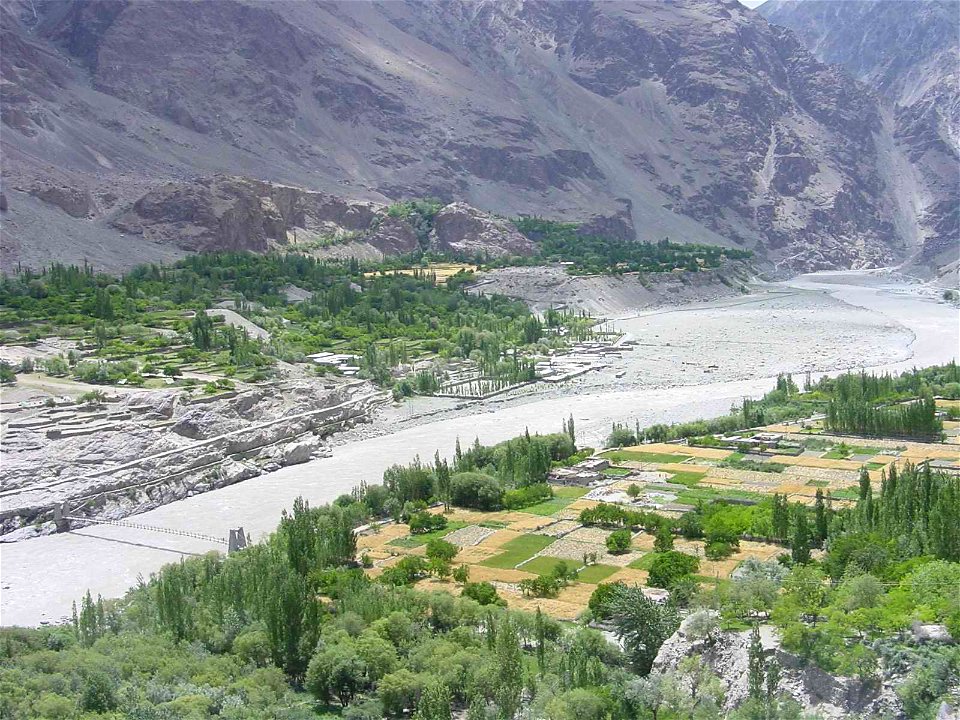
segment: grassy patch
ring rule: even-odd
[[[868,470],[879,470],[886,467],[890,463],[872,462],[865,463]]]
[[[601,582],[617,572],[620,568],[613,566],[598,564],[593,564],[581,570],[578,575],[578,581],[590,584],[596,584]]]
[[[615,450],[603,454],[603,456],[615,463],[627,461],[655,463],[678,463],[691,458],[691,456],[682,454],[645,452],[641,451],[635,451]]]
[[[549,517],[560,511],[573,502],[573,499],[561,498],[554,498],[534,505],[523,508],[522,512],[540,516],[544,516]]]
[[[818,480],[809,480],[806,485],[814,487],[828,487],[830,483],[828,481]]]
[[[670,477],[668,478],[668,482],[680,484],[684,485],[690,488],[696,487],[703,479],[706,475],[706,471],[701,472],[687,471],[681,471],[677,472],[671,471],[665,471],[670,473]]]
[[[526,572],[534,573],[540,575],[548,575],[552,573],[556,565],[560,563],[566,563],[568,566],[577,567],[580,563],[576,561],[547,556],[537,556],[517,568]]]
[[[609,476],[614,476],[616,477],[629,475],[632,471],[626,468],[613,467],[609,467],[602,471],[603,474]]]
[[[779,473],[790,467],[783,464],[749,458],[734,457],[740,453],[738,453],[719,462],[717,467],[721,467],[758,472]]]
[[[454,531],[467,526],[467,522],[457,521],[450,521],[446,528],[422,534],[414,535],[395,539],[389,542],[388,545],[407,548],[414,548],[424,545],[432,539],[441,538]]]
[[[654,552],[650,552],[635,560],[628,565],[629,568],[641,570],[649,570],[653,563],[659,555],[661,553]]]
[[[547,536],[532,534],[527,534],[509,541],[502,546],[502,552],[481,562],[482,566],[504,569],[511,569],[540,552],[553,543],[555,539]]]
[[[552,486],[554,497],[577,499],[587,494],[591,489],[587,487],[573,486]]]
[[[859,488],[851,487],[833,491],[829,494],[832,498],[846,500],[857,500],[859,497]]]
[[[881,449],[867,446],[836,446],[823,456],[826,459],[845,459],[852,455],[875,455],[880,454]]]
[[[509,523],[501,521],[489,520],[478,523],[478,526],[481,527],[491,529],[502,529],[508,527]]]
[[[553,487],[554,497],[550,499],[522,509],[522,512],[542,516],[550,516],[558,512],[577,499],[589,492],[589,488],[583,487]]]

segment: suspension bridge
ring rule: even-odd
[[[227,547],[228,553],[241,549],[247,545],[246,536],[242,527],[230,530],[228,538],[218,537],[202,533],[184,530],[154,526],[121,519],[105,519],[75,516],[66,513],[65,508],[61,506],[55,513],[55,520],[59,530],[68,531],[73,524],[98,525],[113,526],[195,539],[213,544]]]

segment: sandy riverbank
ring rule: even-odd
[[[275,528],[280,512],[301,494],[313,503],[327,502],[362,481],[378,482],[384,469],[394,462],[407,462],[415,455],[449,454],[457,437],[494,442],[524,431],[555,431],[565,416],[574,414],[582,443],[596,444],[606,435],[612,421],[670,422],[720,414],[745,395],[757,395],[768,389],[777,372],[831,371],[863,367],[894,369],[946,361],[957,356],[958,338],[957,308],[938,302],[911,286],[859,273],[804,276],[790,283],[766,287],[767,294],[649,313],[621,320],[625,330],[649,342],[621,360],[628,374],[617,380],[615,367],[533,395],[503,396],[485,404],[458,407],[456,402],[425,399],[389,412],[376,422],[341,436],[332,457],[284,469],[226,488],[189,498],[138,516],[143,524],[224,536],[229,528],[241,525],[256,536]],[[117,596],[141,576],[182,555],[216,549],[201,541],[122,528],[100,527],[0,547],[0,623],[7,625],[55,621],[69,613],[70,603],[90,587],[94,595]]]

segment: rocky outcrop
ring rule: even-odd
[[[91,193],[87,190],[64,186],[42,183],[30,188],[30,194],[49,204],[57,207],[72,217],[77,218],[87,218],[96,215],[98,211],[98,207]]]
[[[911,246],[901,207],[891,202],[884,143],[921,132],[927,113],[888,124],[877,100],[852,78],[820,62],[789,33],[732,0],[684,0],[669,3],[573,2],[301,2],[127,3],[99,0],[40,3],[12,0],[3,5],[2,103],[4,178],[11,186],[30,187],[38,180],[117,200],[86,231],[66,232],[56,207],[12,202],[3,242],[12,263],[25,256],[39,263],[52,233],[73,238],[76,258],[95,253],[112,262],[128,248],[131,263],[172,246],[185,249],[261,249],[295,242],[327,253],[353,242],[366,253],[413,247],[411,234],[394,222],[365,243],[344,236],[373,229],[364,204],[432,196],[512,217],[524,214],[591,222],[586,228],[623,238],[690,240],[755,247],[785,269],[874,265],[901,257]],[[218,173],[313,190],[323,195],[188,179]],[[952,229],[938,203],[926,203],[931,227],[944,236]],[[323,198],[348,198],[338,210]],[[518,243],[501,252],[524,251]]]
[[[231,176],[215,176],[187,182],[168,183],[144,195],[113,222],[114,227],[143,237],[153,242],[170,243],[189,251],[245,250],[263,252],[277,245],[297,244],[299,235],[306,237],[325,236],[332,239],[345,233],[366,233],[378,216],[379,207],[370,203],[352,202],[333,196],[290,186]]]
[[[367,420],[372,409],[386,398],[362,381],[328,387],[316,379],[281,382],[267,390],[254,387],[224,398],[189,398],[179,391],[139,393],[101,408],[69,408],[45,411],[34,417],[10,424],[4,436],[4,467],[3,508],[0,512],[0,538],[7,541],[32,535],[21,528],[50,521],[56,508],[65,502],[73,516],[120,518],[198,493],[239,482],[285,465],[303,463],[327,451],[321,439],[336,431]]]
[[[331,195],[280,184],[232,176],[215,176],[187,182],[169,183],[144,195],[111,223],[116,228],[156,243],[169,243],[187,251],[246,251],[263,252],[279,248],[329,257],[368,257],[409,253],[419,249],[419,238],[408,220],[388,214],[386,205],[368,202],[354,202]],[[530,255],[536,247],[510,223],[463,203],[454,203],[442,209],[435,219],[430,243],[439,250],[468,255]]]
[[[445,206],[435,217],[430,240],[431,246],[437,250],[471,256],[479,256],[498,257],[506,255],[532,255],[536,250],[536,244],[520,233],[510,222],[478,210],[458,201]]]
[[[620,199],[617,211],[609,215],[594,215],[578,226],[577,233],[582,236],[597,236],[609,238],[626,242],[636,239],[636,231],[633,224],[632,213],[632,202],[627,199]]]
[[[419,248],[418,238],[410,223],[402,219],[387,215],[379,218],[379,224],[369,233],[368,242],[386,255],[398,255],[413,252]]]
[[[772,626],[760,626],[761,642],[766,656],[776,659],[781,668],[780,690],[790,695],[809,711],[829,720],[839,720],[853,716],[885,717],[904,718],[903,708],[892,683],[865,683],[859,679],[827,673],[810,663],[804,663],[796,656],[782,648],[777,630]],[[704,638],[690,634],[686,623],[661,646],[653,666],[654,672],[663,673],[676,671],[683,659],[696,655],[721,679],[725,688],[725,708],[728,712],[747,700],[748,692],[750,631],[726,632]]]

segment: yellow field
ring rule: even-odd
[[[625,566],[653,551],[653,536],[643,532],[635,535],[630,553],[620,556],[610,556],[604,543],[610,531],[581,525],[564,517],[577,517],[581,508],[596,506],[596,501],[578,500],[554,516],[542,516],[521,512],[500,512],[486,513],[456,509],[446,516],[452,522],[472,523],[459,532],[459,537],[483,537],[477,543],[461,547],[453,562],[454,567],[464,564],[470,566],[470,582],[486,581],[493,584],[511,608],[533,610],[537,607],[558,619],[575,619],[585,608],[596,585],[589,582],[575,582],[560,591],[556,598],[523,597],[518,582],[536,575],[523,569],[524,564],[539,556],[565,558],[580,567],[583,553],[596,553],[600,565],[618,568],[601,582],[622,581],[629,584],[645,584],[647,571]],[[363,532],[358,539],[358,548],[374,562],[366,573],[375,578],[405,555],[424,555],[426,544],[412,547],[390,543],[410,537],[405,524],[390,524]],[[751,556],[767,558],[782,552],[782,548],[749,542],[743,542],[740,551],[727,560],[716,562],[705,560],[703,542],[677,539],[676,548],[701,558],[701,576],[725,578],[744,559]],[[552,537],[558,535],[550,546],[528,557],[521,557],[517,567],[491,567],[484,564],[502,553],[507,543],[537,532]],[[435,578],[427,578],[416,583],[418,588],[460,594],[461,586],[451,580],[442,581]],[[481,522],[508,523],[508,527],[483,531],[476,525]]]
[[[609,555],[605,543],[609,531],[581,526],[578,519],[581,510],[598,505],[596,501],[580,498],[549,517],[520,511],[482,512],[457,509],[447,515],[449,520],[466,526],[450,532],[450,538],[461,545],[453,566],[464,564],[470,567],[470,580],[491,582],[511,607],[532,610],[537,607],[559,619],[574,619],[584,610],[596,584],[580,580],[561,590],[556,598],[523,597],[517,583],[536,576],[532,571],[546,572],[551,563],[542,561],[528,565],[538,557],[564,559],[580,566],[584,554],[594,554],[610,574],[599,581],[645,585],[649,573],[636,567],[653,550],[654,538],[643,531],[634,536],[630,552],[619,556]],[[745,491],[761,494],[785,494],[791,502],[813,505],[818,488],[829,493],[856,486],[863,462],[828,458],[813,455],[777,456],[772,461],[787,466],[782,472],[765,472],[718,467],[716,463],[730,455],[730,451],[665,444],[652,444],[623,448],[628,451],[665,455],[683,455],[691,458],[685,461],[639,464],[645,470],[704,474],[696,488],[722,492]],[[870,457],[870,479],[879,485],[883,471],[891,465],[930,459],[960,460],[960,448],[956,445],[842,438],[823,437],[837,442],[883,448],[891,452]],[[423,555],[426,547],[410,541],[407,526],[391,524],[360,536],[358,546],[374,563],[367,572],[374,578],[404,555]],[[676,538],[674,548],[700,558],[699,576],[706,580],[725,579],[745,558],[772,559],[785,550],[780,546],[742,540],[739,551],[723,561],[706,560],[703,542]],[[418,587],[460,594],[460,584],[431,578],[418,582]],[[640,475],[614,480],[609,487],[623,491],[633,483],[646,484]],[[537,535],[550,537],[551,543],[538,552],[521,538]],[[768,426],[767,431],[794,431],[795,427]],[[834,500],[835,508],[852,505],[850,500]],[[639,469],[638,463],[623,462],[622,467]],[[676,511],[657,510],[665,515],[677,517]]]
[[[469,272],[476,272],[477,266],[471,264],[459,263],[431,263],[425,268],[406,268],[395,270],[386,271],[386,274],[390,274],[413,275],[418,272],[426,274],[435,273],[437,284],[444,284],[451,277],[462,271]],[[379,272],[368,272],[363,275],[368,277],[380,274]]]

